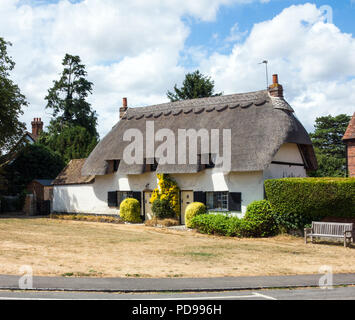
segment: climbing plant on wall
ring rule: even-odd
[[[170,206],[175,213],[175,217],[179,217],[180,213],[180,190],[175,180],[167,174],[157,174],[158,182],[158,186],[153,192],[150,201],[152,203],[157,199],[161,200],[166,199],[169,201]]]

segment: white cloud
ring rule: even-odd
[[[272,73],[278,73],[280,80],[284,87],[286,97],[293,106],[297,114],[308,130],[312,130],[315,117],[323,115],[345,113],[350,114],[354,113],[355,82],[353,78],[355,74],[355,39],[349,34],[342,33],[335,25],[325,23],[320,10],[314,5],[306,4],[287,8],[271,20],[260,23],[254,26],[245,42],[236,44],[230,54],[222,54],[216,53],[201,62],[202,72],[210,74],[214,80],[218,91],[222,90],[226,93],[249,91],[265,88],[265,70],[263,65],[257,64],[267,58]]]
[[[234,24],[230,30],[230,34],[229,35],[225,40],[225,41],[230,42],[234,42],[239,41],[243,39],[243,37],[245,37],[248,32],[249,31],[240,31],[239,25],[238,22]]]
[[[117,109],[123,96],[127,96],[132,105],[140,105],[164,101],[167,89],[184,76],[185,70],[179,66],[179,59],[190,31],[188,26],[183,21],[182,17],[188,17],[203,21],[213,21],[221,5],[236,3],[248,3],[257,0],[198,0],[192,1],[168,0],[132,0],[128,1],[106,0],[86,0],[76,3],[66,0],[50,4],[45,1],[21,0],[1,0],[0,13],[0,29],[4,38],[15,45],[9,50],[17,64],[14,74],[14,78],[32,105],[25,112],[23,120],[29,123],[32,117],[42,117],[48,125],[50,110],[44,110],[45,102],[44,98],[53,80],[57,79],[62,67],[61,62],[66,53],[79,55],[87,66],[90,80],[94,83],[94,95],[90,98],[99,115],[99,130],[102,136],[115,124],[118,114]],[[113,117],[112,112],[117,112]]]
[[[271,20],[256,24],[246,39],[235,44],[230,54],[214,53],[208,57],[208,50],[199,47],[187,48],[185,43],[190,31],[188,23],[184,22],[186,17],[203,21],[213,21],[222,5],[237,3],[247,3],[258,0],[199,0],[191,1],[169,0],[136,0],[128,1],[106,0],[85,0],[76,4],[66,0],[52,4],[38,3],[35,7],[32,0],[0,0],[0,29],[3,37],[13,43],[13,47],[9,50],[17,64],[13,76],[31,104],[22,119],[29,124],[32,117],[42,117],[48,125],[50,119],[49,110],[44,110],[46,92],[62,69],[61,62],[66,53],[79,55],[86,66],[90,81],[94,82],[94,93],[89,99],[99,115],[99,131],[101,135],[107,133],[117,120],[122,97],[128,97],[129,106],[142,106],[166,101],[166,90],[181,82],[187,70],[180,64],[187,57],[200,68],[202,72],[212,76],[215,81],[217,91],[229,93],[263,89],[265,85],[264,67],[257,64],[267,58],[271,71],[280,73],[280,80],[284,84],[286,96],[294,106],[299,117],[309,128],[315,117],[328,113],[353,112],[355,80],[347,80],[355,75],[354,38],[350,35],[342,33],[336,26],[324,23],[320,10],[309,4],[290,7]],[[230,40],[240,36],[237,23],[230,33]]]

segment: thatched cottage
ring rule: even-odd
[[[181,222],[184,223],[184,210],[187,204],[193,201],[205,202],[209,210],[243,214],[248,204],[264,198],[264,180],[271,178],[294,177],[305,177],[308,170],[316,170],[317,164],[311,141],[305,129],[295,116],[292,108],[283,97],[283,88],[278,82],[276,74],[269,90],[181,101],[137,108],[128,108],[126,98],[120,111],[120,120],[101,141],[86,160],[72,162],[60,176],[67,178],[54,181],[54,211],[60,212],[107,214],[117,214],[120,203],[125,197],[136,197],[141,203],[142,217],[151,218],[151,206],[149,202],[152,191],[157,185],[156,173],[167,173],[176,180],[181,191]],[[207,150],[202,147],[202,138],[198,140],[198,147],[193,149],[194,144],[187,136],[187,163],[179,161],[173,163],[161,161],[163,157],[155,154],[163,143],[173,153],[175,160],[181,158],[181,150],[178,144],[179,133],[193,128],[197,132],[222,132],[216,141],[221,144],[219,151]],[[125,154],[134,139],[128,141],[126,132],[141,132],[141,136],[138,140],[142,146],[134,151],[136,157],[138,152],[143,160],[132,163],[126,161]],[[223,147],[222,133],[229,130],[230,158],[228,170],[222,170],[215,162],[218,152],[223,153],[229,151]],[[170,133],[169,137],[156,137],[167,128]],[[196,154],[197,163],[189,162],[191,152]],[[69,168],[75,164],[77,169]],[[65,174],[71,170],[76,172]]]

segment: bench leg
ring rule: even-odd
[[[307,243],[307,234],[305,234],[304,239],[306,245]]]

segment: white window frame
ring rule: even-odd
[[[221,211],[225,212],[228,211],[229,205],[228,201],[229,201],[228,191],[214,191],[212,192],[206,192],[206,204],[209,211]],[[218,196],[223,196],[226,198],[224,199],[217,199],[217,202],[223,202],[225,203],[225,207],[222,203],[222,207],[218,208],[214,208],[216,207],[215,199],[215,196],[220,197]],[[212,199],[213,205],[211,209],[210,204],[211,197],[210,199],[208,198],[212,196]]]

